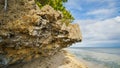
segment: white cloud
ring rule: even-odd
[[[104,15],[107,15],[112,13],[116,10],[112,9],[98,9],[91,11],[85,14],[90,15],[102,15],[100,14]]]
[[[87,12],[86,15],[91,15],[95,17],[95,19],[104,19],[114,16],[117,12],[118,11],[114,8],[100,8],[102,9],[98,9],[92,10]]]
[[[85,45],[91,44],[90,45],[94,44],[107,43],[120,43],[119,40],[120,42],[120,16],[117,16],[117,17],[109,19],[103,20],[80,20],[76,22],[79,24],[80,24],[81,29],[83,37],[83,42],[80,44]]]

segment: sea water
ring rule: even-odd
[[[70,47],[68,50],[77,56],[77,58],[80,58],[78,59],[86,64],[87,67],[88,65],[88,68],[120,68],[120,48],[94,48],[96,47],[92,48],[93,47],[88,48],[84,48],[74,47]]]

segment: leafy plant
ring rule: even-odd
[[[67,11],[63,4],[64,3],[68,1],[69,0],[35,0],[36,3],[40,8],[44,6],[44,5],[48,5],[47,4],[51,6],[56,10],[58,10],[62,12],[63,14],[63,18],[64,20],[62,21],[66,21],[66,20],[70,22],[71,22],[75,19],[74,18],[68,10]]]

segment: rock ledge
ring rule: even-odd
[[[46,57],[54,55],[56,52],[63,48],[67,47],[76,42],[80,42],[82,38],[81,35],[79,27],[77,24],[73,24],[65,25],[63,21],[62,23],[62,14],[58,11],[54,10],[53,8],[48,5],[44,6],[41,10],[38,8],[34,2],[34,0],[8,0],[8,4],[7,11],[5,11],[3,10],[4,4],[4,0],[1,0],[0,3],[0,66],[9,65],[9,64],[18,63],[29,61],[36,58],[42,57]]]

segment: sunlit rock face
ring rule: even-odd
[[[8,0],[8,4],[6,12],[4,9],[4,0],[1,0],[0,3],[0,64],[1,66],[10,64],[24,62],[29,61],[36,58],[45,57],[54,55],[57,51],[65,47],[67,47],[76,42],[80,42],[82,38],[81,35],[79,27],[77,24],[70,24],[66,26],[62,20],[63,16],[61,13],[61,12],[55,10],[51,7],[47,5],[45,6],[41,9],[38,8],[34,2],[34,0]]]

